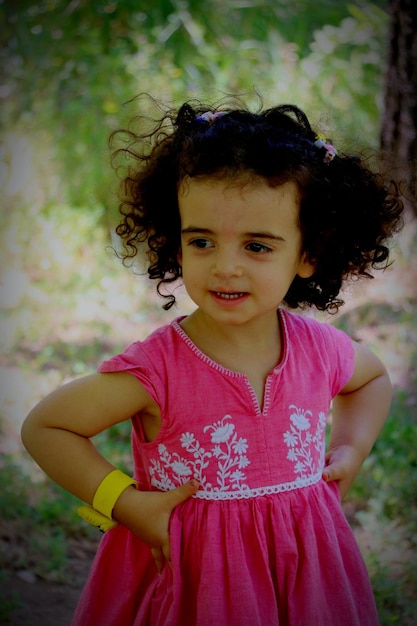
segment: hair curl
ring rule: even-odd
[[[335,313],[344,301],[337,297],[344,281],[350,278],[371,277],[371,269],[385,269],[389,263],[388,239],[401,228],[403,206],[396,183],[371,170],[359,156],[339,153],[330,164],[324,161],[324,150],[315,146],[316,135],[303,111],[293,105],[285,104],[256,113],[244,108],[221,108],[226,113],[212,121],[199,120],[201,113],[217,108],[189,102],[182,105],[178,111],[163,112],[148,131],[121,130],[112,134],[111,141],[121,133],[127,144],[112,153],[115,160],[121,155],[133,161],[122,180],[120,210],[123,219],[115,230],[124,243],[123,261],[134,258],[142,245],[146,244],[149,278],[157,280],[157,292],[167,299],[164,308],[169,309],[175,302],[175,296],[161,291],[161,286],[174,282],[183,275],[178,258],[180,243],[180,219],[177,195],[179,184],[187,177],[238,179],[242,177],[261,178],[274,187],[293,180],[301,191],[300,224],[304,252],[316,268],[311,278],[295,278],[283,301],[290,308],[314,306],[318,309]]]

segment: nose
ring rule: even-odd
[[[237,277],[242,276],[243,270],[238,259],[236,254],[232,251],[228,250],[218,250],[213,260],[212,273],[216,276],[222,278]]]

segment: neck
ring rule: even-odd
[[[269,370],[276,366],[280,359],[282,348],[281,330],[277,312],[273,312],[269,317],[243,325],[231,325],[219,324],[205,315],[203,311],[197,309],[180,324],[197,347],[214,360],[235,371],[246,373],[249,362],[254,369],[258,363],[261,370]]]

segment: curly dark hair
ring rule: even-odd
[[[123,217],[116,231],[124,243],[122,257],[124,262],[135,257],[144,243],[148,257],[147,271],[150,278],[158,280],[157,292],[167,299],[164,308],[169,309],[175,302],[175,295],[161,292],[161,287],[182,277],[182,269],[178,259],[180,244],[180,218],[178,204],[178,186],[187,177],[235,179],[262,179],[273,187],[293,180],[299,188],[301,200],[299,219],[304,251],[316,269],[310,278],[295,278],[283,301],[290,308],[314,306],[318,309],[335,313],[344,301],[337,297],[344,281],[350,278],[371,277],[371,269],[384,269],[389,263],[388,239],[401,227],[403,206],[397,184],[374,171],[358,156],[339,153],[330,163],[325,160],[326,148],[315,145],[317,136],[304,112],[294,105],[286,104],[255,113],[242,106],[235,108],[222,107],[222,115],[217,115],[214,120],[201,114],[208,111],[216,113],[216,108],[189,101],[176,110],[164,111],[148,131],[135,132],[131,128],[113,133],[111,142],[122,133],[125,145],[115,150],[112,158],[126,157],[131,161],[121,183],[120,213]]]

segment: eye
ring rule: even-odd
[[[213,245],[211,241],[207,239],[203,238],[196,238],[189,241],[188,245],[200,249],[206,249],[212,247]]]
[[[246,246],[249,251],[256,253],[266,253],[273,252],[271,248],[261,243],[257,242],[251,242]]]

